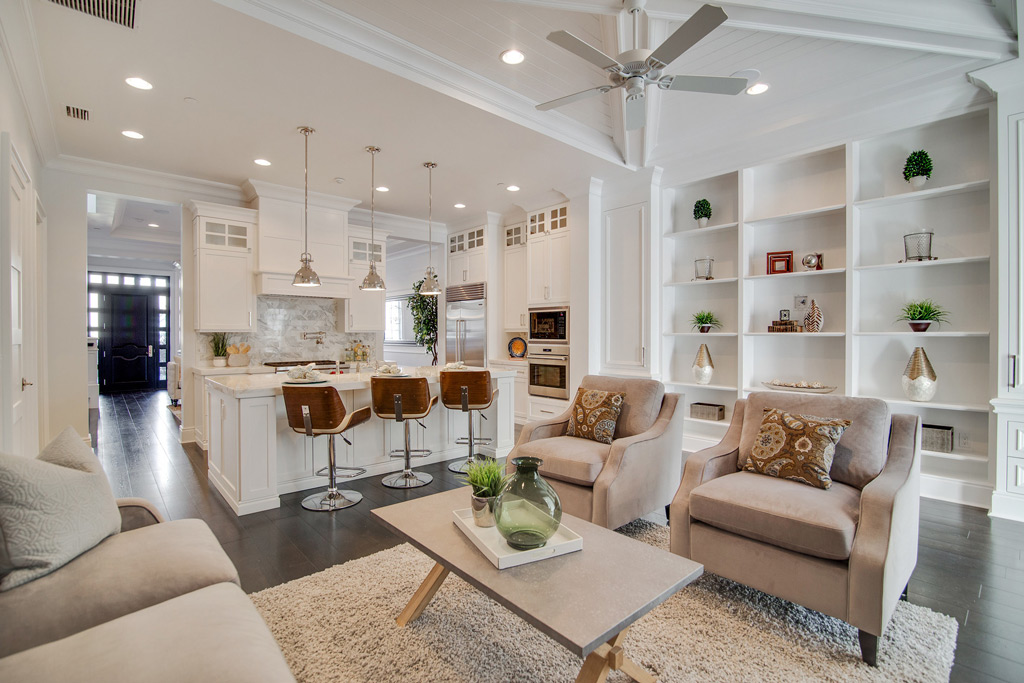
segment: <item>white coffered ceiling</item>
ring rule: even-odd
[[[376,196],[379,211],[423,218],[426,212],[426,160],[436,161],[434,217],[451,224],[483,210],[506,212],[554,191],[577,191],[589,177],[616,178],[641,165],[699,165],[737,146],[756,146],[785,132],[848,119],[859,111],[928,96],[941,88],[955,88],[961,102],[973,94],[964,72],[1012,57],[1017,47],[1003,0],[737,0],[721,3],[731,19],[670,66],[667,72],[726,75],[743,68],[759,68],[772,90],[758,97],[654,92],[647,133],[622,133],[620,91],[548,112],[535,111],[536,103],[604,83],[601,71],[545,40],[550,30],[566,29],[613,55],[630,46],[629,24],[617,0],[208,0],[139,0],[133,31],[41,0],[11,0],[25,3],[29,11],[48,108],[43,117],[55,134],[56,153],[235,184],[249,177],[301,187],[302,142],[294,127],[305,124],[318,128],[310,149],[311,189],[369,201],[369,159],[362,147],[380,145],[377,181],[393,190]],[[649,0],[642,42],[658,43],[701,5],[690,0]],[[527,55],[518,68],[501,63],[499,53],[513,46]],[[124,77],[143,75],[156,86],[146,93],[125,86]],[[88,123],[65,117],[65,105],[90,109]],[[119,135],[122,129],[140,130],[147,138],[133,142]],[[521,185],[520,194],[507,193],[499,183]],[[251,162],[261,156],[274,164],[262,169]]]

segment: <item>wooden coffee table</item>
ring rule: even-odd
[[[657,679],[623,654],[622,644],[630,625],[704,573],[702,565],[569,515],[563,515],[562,523],[583,537],[583,551],[498,571],[453,523],[451,511],[468,507],[471,496],[467,487],[372,510],[374,516],[437,562],[396,621],[402,627],[420,616],[451,571],[580,657],[586,657],[576,682],[604,681],[610,670],[621,670],[637,681],[652,682]]]

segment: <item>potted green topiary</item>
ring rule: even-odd
[[[693,329],[698,329],[702,333],[707,333],[713,328],[722,328],[722,323],[712,311],[699,311],[693,315],[691,320]]]
[[[932,323],[941,324],[948,322],[948,311],[929,299],[907,302],[901,309],[901,314],[896,321],[907,321],[913,332],[925,332]]]
[[[694,217],[697,221],[700,228],[706,227],[708,220],[712,215],[712,208],[710,203],[707,199],[703,198],[698,200],[695,203],[693,210]]]
[[[907,158],[903,172],[903,176],[906,181],[910,183],[913,189],[921,189],[924,185],[926,180],[930,178],[933,170],[933,163],[928,153],[924,150],[919,150],[911,153]]]
[[[505,473],[505,465],[493,459],[475,459],[470,459],[466,472],[456,477],[459,481],[472,486],[472,506],[474,521],[477,526],[484,527],[491,527],[495,525],[494,508],[495,499],[501,492],[509,478]]]
[[[210,342],[213,355],[213,367],[222,367],[226,366],[227,358],[227,351],[228,345],[227,334],[223,332],[216,332],[211,334]]]

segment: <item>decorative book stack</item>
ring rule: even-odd
[[[803,332],[803,326],[798,325],[796,321],[788,320],[774,320],[771,325],[768,326],[768,332],[789,333]]]

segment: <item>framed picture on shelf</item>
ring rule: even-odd
[[[780,309],[779,314],[779,321],[791,321],[790,314],[790,309]]]
[[[786,251],[784,252],[767,252],[767,274],[793,273],[793,263],[794,251]]]

